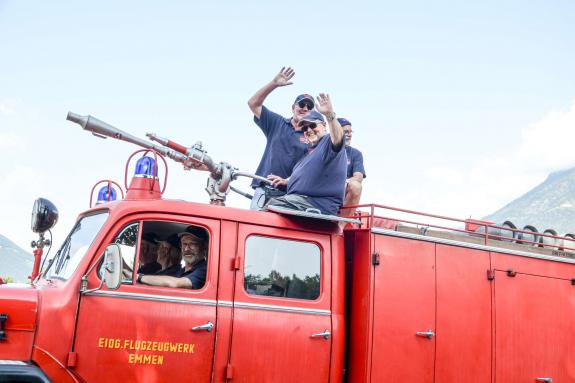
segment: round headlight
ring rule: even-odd
[[[31,221],[31,228],[33,232],[38,233],[43,233],[51,228],[56,224],[58,217],[58,213],[57,209],[53,203],[46,199],[42,198],[38,198],[35,202],[32,212]]]

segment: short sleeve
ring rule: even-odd
[[[363,156],[362,154],[359,150],[355,150],[355,154],[353,160],[353,173],[360,172],[363,174],[364,178],[366,178],[366,175],[363,162]]]
[[[271,111],[264,106],[263,105],[259,120],[254,114],[254,121],[260,128],[266,137],[267,137],[276,130],[278,126],[281,126],[281,124],[284,119],[281,115]]]

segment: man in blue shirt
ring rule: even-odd
[[[291,118],[285,118],[267,109],[263,104],[268,95],[277,88],[293,84],[291,80],[295,74],[292,68],[284,67],[271,81],[259,90],[249,99],[248,104],[254,115],[254,122],[260,127],[266,138],[266,146],[256,172],[258,176],[266,177],[271,174],[286,178],[290,176],[296,163],[307,153],[308,146],[302,130],[298,125],[299,121],[315,108],[313,97],[307,94],[299,95],[292,106],[293,114]],[[266,202],[264,185],[262,181],[254,180],[251,185],[255,190],[250,209],[260,210]]]
[[[347,170],[346,191],[343,206],[349,206],[358,205],[360,201],[362,190],[362,184],[363,180],[366,176],[363,161],[362,153],[357,149],[351,146],[351,141],[353,132],[351,122],[344,118],[338,118],[338,121],[342,127],[345,139],[345,148],[347,156]],[[354,209],[342,209],[341,214],[344,216],[352,214]]]
[[[313,111],[308,115],[302,118],[299,123],[311,146],[309,153],[297,163],[289,179],[285,179],[275,175],[268,176],[274,186],[287,185],[287,195],[271,199],[268,205],[289,208],[299,210],[318,212],[322,214],[336,215],[343,202],[345,190],[347,167],[347,157],[344,148],[343,131],[335,116],[329,95],[320,93],[318,100],[317,110],[326,116],[330,129],[330,133],[327,132],[324,118],[320,113]]]

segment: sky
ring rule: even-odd
[[[351,120],[354,131],[352,144],[363,152],[367,176],[361,201],[462,218],[482,218],[544,181],[549,173],[575,165],[575,4],[572,0],[459,2],[453,1],[309,1],[298,3],[263,1],[159,2],[145,1],[52,2],[0,0],[0,233],[28,251],[30,241],[36,238],[30,229],[30,215],[35,198],[44,197],[55,203],[61,216],[54,232],[55,242],[61,242],[79,213],[89,208],[90,191],[97,180],[110,179],[123,184],[125,162],[137,147],[121,141],[98,139],[65,119],[68,111],[96,117],[143,139],[149,131],[189,146],[200,140],[216,162],[225,161],[245,172],[254,172],[266,142],[254,123],[246,101],[284,66],[295,68],[294,85],[274,90],[264,105],[289,118],[293,100],[299,93],[330,93],[336,114]],[[207,202],[205,173],[184,171],[178,163],[170,162],[165,198]],[[233,193],[227,198],[230,206],[247,208],[250,201]],[[249,191],[249,181],[241,178],[234,186]]]

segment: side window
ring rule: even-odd
[[[198,289],[204,286],[207,273],[207,260],[209,249],[209,235],[207,230],[203,227],[175,222],[163,221],[144,221],[142,227],[140,245],[138,252],[137,281],[144,285],[168,287]]]
[[[112,242],[120,246],[123,262],[123,269],[132,272],[135,263],[136,247],[138,238],[139,226],[139,222],[129,224],[123,228]],[[124,276],[122,282],[124,284],[131,284],[132,280],[126,276],[131,273],[123,273]]]
[[[251,236],[246,240],[244,276],[244,287],[247,293],[253,295],[281,297],[310,300],[316,300],[320,294],[321,279],[320,275],[321,265],[321,255],[320,248],[315,244],[306,242],[258,236]]]

